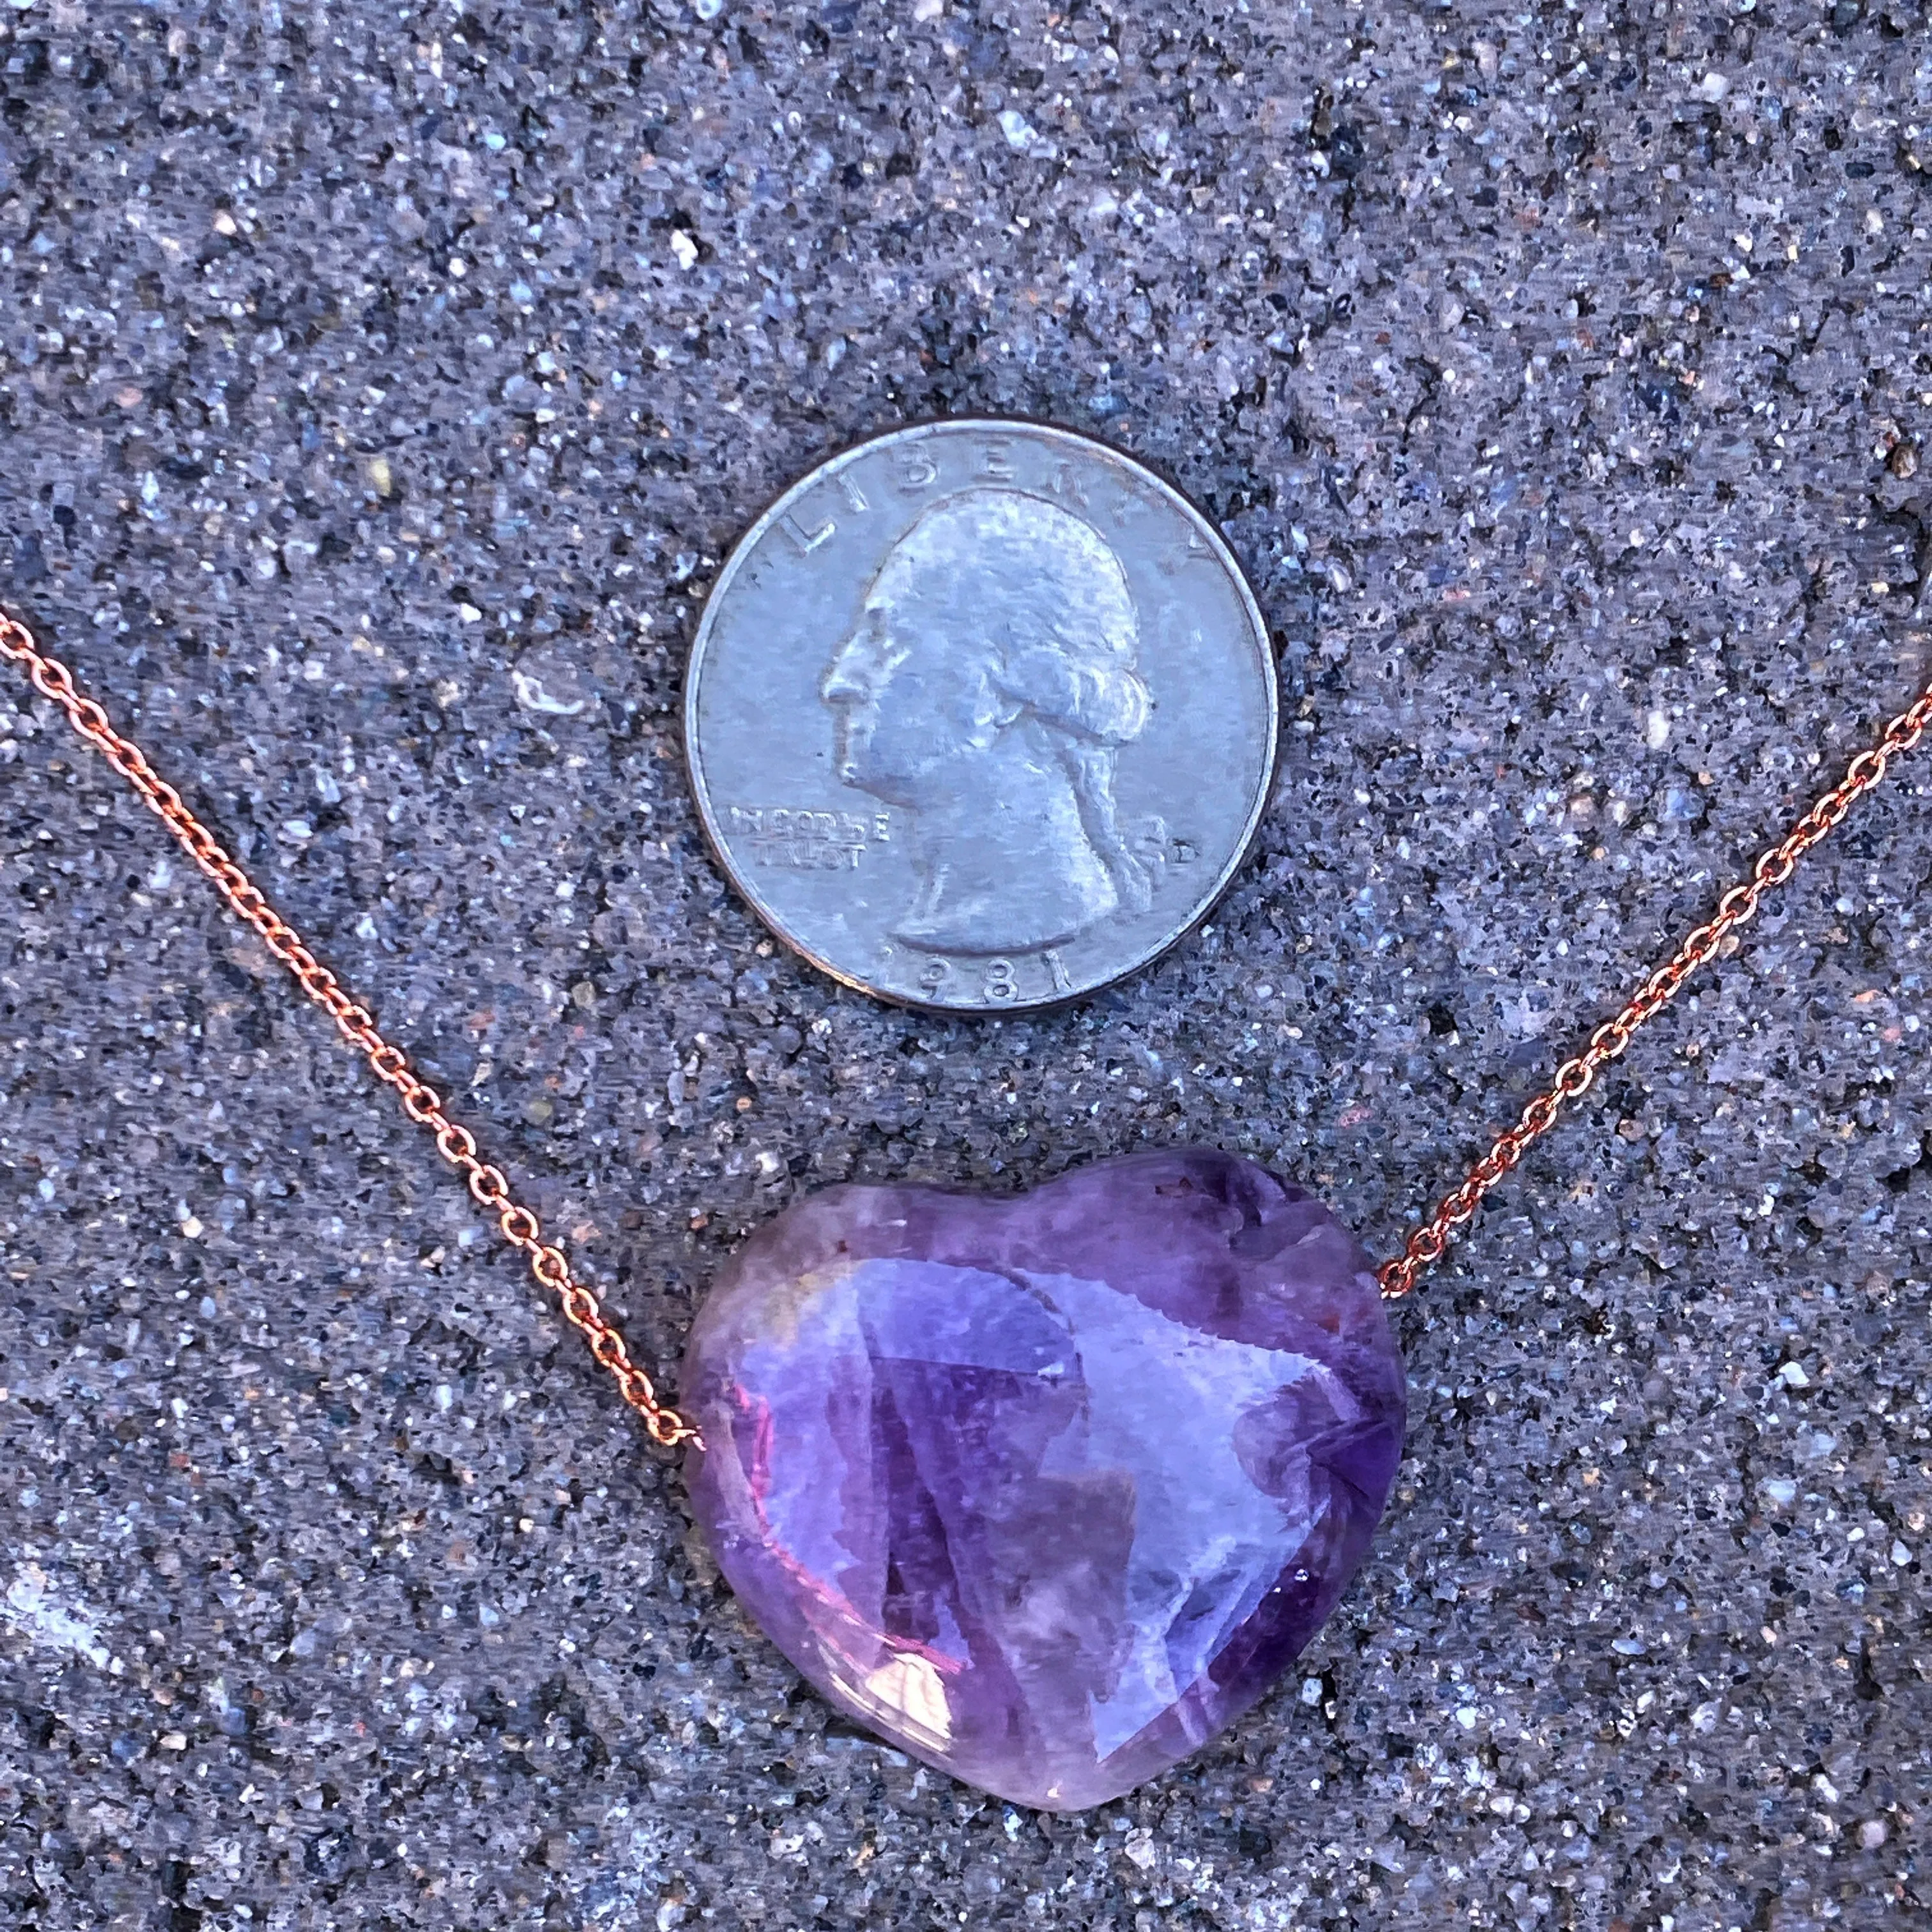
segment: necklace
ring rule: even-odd
[[[796,1664],[833,1702],[922,1760],[1014,1801],[1064,1810],[1100,1802],[1174,1764],[1252,1704],[1292,1660],[1347,1586],[1385,1503],[1401,1449],[1403,1383],[1384,1306],[1407,1295],[1487,1195],[1797,866],[1932,728],[1932,686],[1899,715],[1552,1080],[1380,1269],[1319,1202],[1248,1162],[1205,1149],[1135,1154],[1078,1170],[1012,1200],[987,1200],[912,1186],[831,1189],[788,1209],[744,1244],[700,1310],[674,1410],[498,1166],[141,752],[19,620],[0,614],[0,651],[120,774],[459,1173],[659,1444],[687,1448],[692,1502],[733,1587]]]

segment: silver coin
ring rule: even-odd
[[[778,937],[836,979],[890,1001],[944,1011],[1016,1011],[1074,999],[1138,970],[1197,924],[1227,885],[1256,835],[1275,768],[1279,704],[1273,652],[1257,603],[1215,527],[1179,493],[1129,456],[1070,430],[1004,420],[947,420],[898,430],[848,449],[812,470],[760,517],[730,556],[711,592],[694,645],[686,690],[686,753],[702,822],[730,878]]]

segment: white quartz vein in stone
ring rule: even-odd
[[[1126,1616],[1132,1642],[1108,1697],[1091,1699],[1096,1755],[1106,1756],[1161,1715],[1202,1676],[1229,1634],[1252,1615],[1294,1553],[1283,1537],[1295,1514],[1292,1504],[1258,1489],[1235,1454],[1232,1425],[1235,1418],[1307,1376],[1318,1377],[1337,1412],[1350,1414],[1358,1406],[1330,1371],[1306,1357],[1203,1334],[1106,1284],[1067,1276],[1030,1275],[1026,1279],[1067,1318],[1078,1347],[1082,1374],[1091,1396],[1081,1440],[1061,1438],[1066,1468],[1118,1468],[1133,1480],[1135,1522],[1126,1578]],[[1149,1391],[1160,1390],[1163,1408],[1214,1418],[1192,1441],[1184,1463],[1149,1421]],[[1179,1618],[1203,1579],[1222,1580],[1215,1616],[1181,1628]],[[1305,1504],[1300,1512],[1304,1541],[1316,1523]],[[1042,1471],[1056,1473],[1054,1452],[1049,1449]]]

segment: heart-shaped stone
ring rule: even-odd
[[[1018,1198],[994,1198],[916,1186],[836,1186],[802,1200],[753,1235],[724,1270],[694,1324],[680,1392],[706,1444],[687,1466],[693,1505],[725,1578],[778,1647],[832,1702],[926,1762],[1012,1802],[1061,1810],[1104,1802],[1178,1762],[1256,1701],[1324,1620],[1364,1555],[1399,1465],[1405,1415],[1404,1379],[1368,1256],[1317,1200],[1251,1163],[1208,1150],[1137,1154],[1072,1172]]]

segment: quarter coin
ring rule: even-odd
[[[1264,620],[1235,560],[1211,523],[1174,488],[1120,451],[1066,429],[1015,421],[952,419],[899,430],[845,450],[794,484],[751,528],[725,563],[705,608],[692,650],[685,704],[688,763],[703,824],[726,872],[776,934],[831,976],[886,1000],[948,1012],[1016,1011],[1074,999],[1138,971],[1198,924],[1235,873],[1257,833],[1276,764],[1279,701],[1274,658]]]

